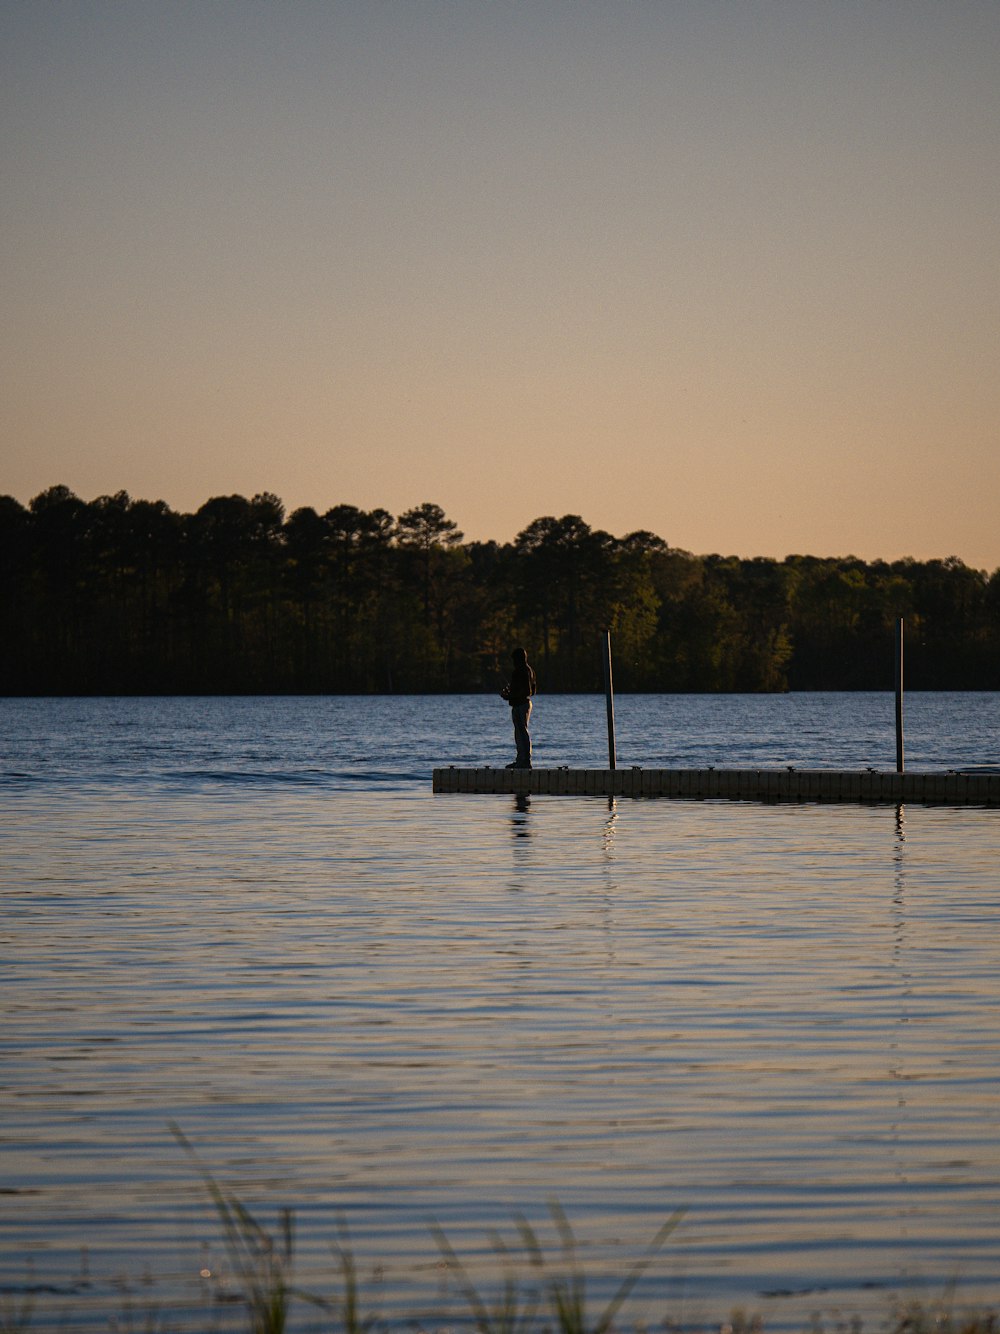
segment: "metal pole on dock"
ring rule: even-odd
[[[895,628],[895,724],[896,746],[896,769],[899,774],[904,772],[903,696],[903,618],[897,618]]]
[[[616,770],[616,752],[611,651],[610,631],[605,631],[602,640],[603,663],[606,699],[608,738],[609,764],[609,770]]]

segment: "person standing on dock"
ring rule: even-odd
[[[531,755],[531,742],[528,724],[532,707],[531,699],[536,694],[536,682],[535,673],[528,663],[525,648],[516,648],[512,653],[513,670],[509,681],[501,690],[500,694],[510,705],[517,755],[515,761],[505,767],[512,769],[528,769],[532,768]]]

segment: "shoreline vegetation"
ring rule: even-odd
[[[389,694],[493,692],[506,673],[511,644],[524,644],[546,694],[602,690],[599,629],[611,629],[617,687],[621,693],[718,693],[892,689],[894,620],[905,619],[908,690],[993,690],[1000,684],[1000,572],[975,571],[958,559],[876,561],[792,555],[780,560],[691,554],[644,530],[617,538],[574,515],[535,518],[511,543],[469,542],[439,506],[428,502],[395,516],[338,504],[322,514],[307,506],[287,514],[274,494],[215,496],[190,515],[120,492],[86,502],[58,484],[24,504],[0,495],[0,623],[6,650],[0,663],[0,695]]]
[[[685,1209],[674,1210],[616,1282],[609,1297],[594,1298],[579,1258],[576,1236],[561,1206],[551,1201],[549,1208],[558,1246],[547,1251],[534,1227],[520,1214],[513,1218],[513,1238],[490,1233],[494,1270],[487,1282],[474,1277],[444,1231],[433,1222],[429,1226],[441,1275],[442,1304],[439,1313],[384,1319],[367,1294],[342,1218],[331,1251],[333,1283],[324,1293],[300,1286],[295,1273],[296,1237],[294,1211],[281,1208],[274,1228],[266,1227],[234,1192],[221,1184],[177,1125],[169,1127],[205,1188],[218,1222],[225,1261],[221,1266],[203,1253],[199,1301],[156,1301],[154,1280],[146,1273],[135,1295],[120,1279],[121,1304],[116,1311],[101,1311],[91,1300],[77,1313],[65,1301],[48,1310],[36,1298],[57,1289],[36,1282],[0,1289],[0,1334],[29,1334],[34,1331],[89,1329],[167,1334],[196,1330],[220,1334],[291,1334],[299,1326],[329,1334],[384,1334],[405,1329],[414,1334],[453,1334],[456,1329],[496,1334],[648,1334],[652,1329],[675,1334],[761,1334],[767,1327],[761,1315],[737,1308],[719,1321],[661,1312],[653,1318],[618,1322],[637,1284],[660,1255],[683,1220]],[[1000,1317],[994,1307],[963,1307],[952,1285],[936,1300],[887,1300],[884,1313],[867,1325],[860,1316],[816,1311],[801,1327],[810,1334],[861,1334],[867,1328],[886,1334],[1000,1334]],[[78,1291],[92,1288],[86,1261]]]

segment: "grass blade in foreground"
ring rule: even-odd
[[[541,1302],[539,1284],[546,1297],[551,1318],[560,1334],[606,1334],[637,1282],[681,1220],[684,1210],[676,1210],[656,1233],[643,1256],[631,1266],[609,1302],[593,1322],[587,1317],[586,1280],[577,1263],[575,1235],[561,1206],[552,1201],[549,1208],[562,1242],[563,1266],[561,1272],[550,1273],[535,1231],[521,1215],[516,1220],[525,1257],[539,1278],[526,1282],[517,1277],[511,1262],[511,1252],[500,1237],[494,1233],[493,1248],[503,1266],[503,1278],[496,1298],[491,1304],[477,1288],[441,1228],[435,1223],[430,1230],[468,1305],[479,1334],[524,1334],[534,1327]]]
[[[294,1249],[294,1227],[292,1210],[285,1208],[280,1211],[280,1245],[259,1223],[235,1195],[221,1187],[178,1126],[171,1121],[169,1128],[204,1181],[222,1225],[223,1235],[230,1261],[240,1278],[250,1313],[252,1334],[283,1334],[287,1326],[289,1305],[292,1294],[291,1280]]]

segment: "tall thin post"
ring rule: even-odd
[[[603,661],[606,701],[608,737],[609,765],[610,770],[616,770],[616,752],[611,652],[610,632],[604,632],[602,640]]]
[[[895,628],[895,724],[896,746],[896,769],[899,774],[904,772],[903,696],[903,632],[904,622],[902,618],[897,618]]]

